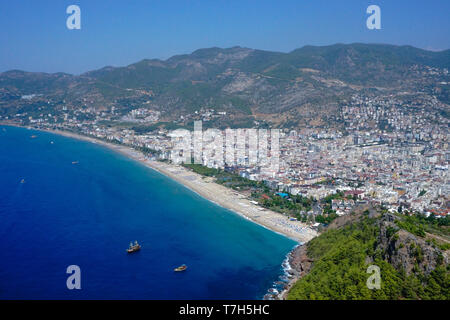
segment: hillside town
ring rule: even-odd
[[[396,96],[374,96],[353,95],[348,104],[341,106],[340,120],[344,125],[345,130],[317,128],[285,129],[280,130],[279,147],[279,167],[275,170],[266,170],[257,164],[250,164],[248,149],[248,131],[246,141],[237,152],[246,155],[236,165],[228,166],[223,161],[219,162],[203,157],[204,166],[231,172],[249,180],[263,182],[273,194],[284,193],[288,201],[290,196],[301,196],[318,202],[300,214],[314,222],[317,215],[330,214],[337,216],[348,214],[355,205],[369,203],[383,205],[390,211],[408,213],[420,213],[428,216],[443,217],[448,215],[450,210],[450,186],[448,182],[450,154],[448,146],[449,132],[449,116],[438,110],[446,110],[446,106],[428,95],[418,96],[407,104]],[[45,104],[40,114],[32,116],[25,113],[7,117],[0,120],[38,128],[69,131],[116,143],[132,146],[146,152],[146,156],[163,161],[171,161],[173,157],[174,140],[171,136],[171,130],[157,126],[161,116],[160,112],[142,107],[134,109],[122,114],[113,108],[104,110],[85,108],[70,110],[64,108],[59,112],[45,113]],[[220,112],[210,108],[201,108],[185,118],[208,123],[211,119],[225,117],[227,112]],[[132,126],[126,127],[123,123],[155,125],[154,130],[146,132],[137,132]],[[323,200],[331,198],[331,206],[325,210]],[[40,99],[32,95],[22,99]]]

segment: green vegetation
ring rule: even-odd
[[[416,235],[421,237],[425,237],[425,232],[436,234],[447,238],[450,237],[450,231],[448,227],[450,224],[450,219],[448,216],[439,218],[435,218],[432,214],[428,217],[418,214],[408,216],[400,216],[403,218],[396,221],[396,223],[399,227],[408,231]]]
[[[315,202],[315,200],[299,195],[288,195],[288,197],[282,197],[276,194],[269,195],[269,199],[265,198],[261,198],[260,202],[262,206],[271,210],[289,215],[297,218],[304,221],[304,217],[300,212],[306,212],[311,211],[313,203]]]
[[[439,242],[435,239],[434,238],[430,240],[433,244],[435,246],[439,248],[440,250],[445,251],[449,250],[450,248],[450,243],[446,242]]]
[[[201,175],[209,177],[214,177],[216,183],[221,184],[227,187],[237,190],[244,191],[248,190],[253,192],[257,192],[270,191],[262,182],[255,181],[242,177],[235,173],[230,172],[219,169],[209,168],[205,166],[198,164],[183,164],[183,166]]]
[[[170,130],[182,129],[193,130],[193,124],[184,125],[175,123],[173,122],[156,122],[158,123],[150,124],[145,124],[135,125],[130,128],[130,129],[134,130],[136,134],[143,134],[157,130],[161,129]]]
[[[220,169],[208,168],[208,167],[198,164],[183,164],[184,167],[190,169],[196,173],[197,173],[204,176],[213,177],[217,176],[222,172],[224,172]]]
[[[402,229],[404,229],[413,234],[417,236],[424,237],[425,237],[425,230],[422,224],[418,223],[415,222],[417,222],[414,216],[406,216],[405,219],[396,221],[397,226]]]
[[[147,147],[142,146],[140,147],[133,147],[137,150],[140,151],[146,155],[157,155],[161,153],[160,151],[152,149]]]
[[[417,266],[416,272],[407,276],[403,270],[397,270],[390,264],[382,259],[382,252],[377,247],[377,238],[380,231],[374,219],[365,218],[360,221],[340,229],[329,230],[309,242],[307,250],[308,256],[314,260],[313,266],[309,273],[298,281],[289,292],[288,299],[441,299],[446,300],[450,299],[449,282],[450,284],[449,269],[441,264],[427,276],[420,273]],[[380,266],[381,281],[381,288],[377,290],[367,289],[366,282],[370,275],[366,273],[367,267],[372,264]],[[420,249],[415,251],[416,261],[423,259],[422,253]]]
[[[315,221],[318,222],[325,224],[329,224],[339,216],[336,213],[332,212],[328,214],[318,215],[315,219]]]

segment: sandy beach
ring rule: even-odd
[[[310,240],[317,235],[317,232],[301,222],[297,221],[292,221],[286,216],[282,214],[268,210],[252,203],[243,195],[234,190],[227,188],[212,181],[212,178],[204,177],[180,166],[163,162],[147,159],[142,153],[130,147],[106,142],[95,138],[64,131],[56,130],[45,130],[53,133],[102,145],[118,152],[141,163],[150,168],[176,181],[205,198],[221,206],[230,210],[251,221],[298,242],[304,243]]]

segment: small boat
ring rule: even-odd
[[[78,161],[73,161],[72,164],[78,164],[80,162]]]
[[[135,243],[130,242],[129,248],[127,250],[128,253],[133,253],[138,251],[142,248],[141,247],[136,240]]]
[[[32,135],[31,138],[33,139],[38,137],[36,135]]]
[[[23,184],[25,183],[25,179],[22,179],[20,183]]]
[[[52,142],[51,140],[50,144],[54,144],[53,140]]]
[[[184,271],[187,269],[187,266],[184,264],[174,269],[175,272],[179,272]]]

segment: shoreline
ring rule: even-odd
[[[34,130],[42,131],[101,145],[109,149],[117,152],[133,160],[137,161],[148,168],[154,170],[175,181],[209,201],[229,210],[250,221],[297,242],[305,243],[317,236],[317,232],[301,222],[297,221],[290,221],[288,217],[282,214],[261,207],[252,203],[243,195],[231,189],[227,188],[212,181],[212,178],[204,177],[181,166],[153,160],[145,158],[144,154],[128,146],[114,144],[92,137],[66,131],[45,129],[30,128]],[[0,123],[0,125],[15,126],[25,128],[30,127],[7,123]]]
[[[309,273],[312,267],[313,260],[308,257],[307,252],[307,248],[306,244],[299,244],[292,249],[287,255],[285,260],[283,262],[283,268],[285,276],[286,282],[281,291],[270,295],[271,300],[287,300],[289,292],[292,288],[297,282],[299,280]]]

